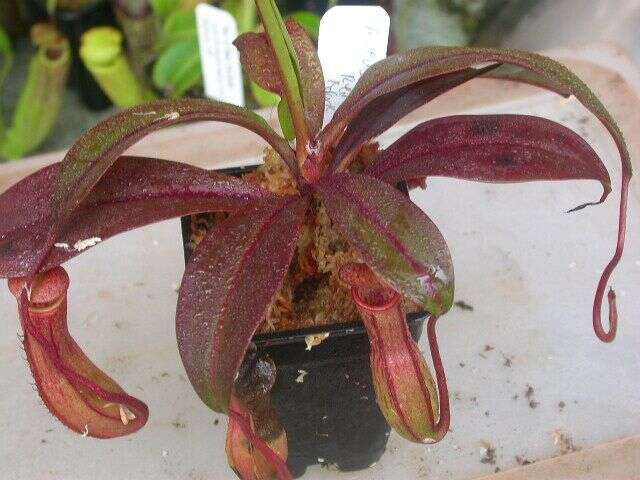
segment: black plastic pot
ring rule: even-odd
[[[54,17],[56,25],[69,40],[72,54],[72,68],[69,79],[70,85],[77,90],[83,104],[88,108],[94,110],[101,110],[110,106],[111,102],[85,67],[79,56],[80,41],[82,34],[91,28],[103,25],[116,26],[115,19],[110,0],[100,0],[77,10],[56,10]],[[28,0],[35,19],[43,19],[47,17],[44,1],[40,0]]]
[[[362,323],[349,323],[316,328],[257,335],[253,340],[260,351],[269,354],[277,366],[277,379],[272,392],[273,404],[287,433],[289,453],[287,464],[295,478],[302,476],[308,466],[317,464],[334,465],[344,471],[362,470],[377,462],[385,450],[390,428],[377,406],[369,362],[369,340]],[[191,217],[182,217],[182,231],[185,259],[191,255]],[[414,339],[419,340],[426,316],[421,314],[408,315],[407,321]],[[319,345],[307,351],[305,339],[309,334],[329,333],[328,337]],[[225,173],[238,176],[256,167],[221,170]]]

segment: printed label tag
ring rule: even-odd
[[[245,106],[243,85],[239,53],[232,43],[238,34],[236,22],[233,16],[227,11],[202,3],[197,5],[195,9],[198,38],[205,95],[210,98],[241,106]]]
[[[336,110],[349,94],[364,71],[374,63],[386,57],[390,24],[390,18],[386,11],[378,6],[339,6],[329,9],[321,19],[318,44],[318,52],[324,74],[326,94],[325,99],[325,123],[329,121]]]

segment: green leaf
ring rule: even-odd
[[[154,84],[173,98],[177,98],[182,96],[191,89],[202,83],[202,73],[200,61],[199,47],[197,41],[186,40],[172,45],[160,56],[154,65],[152,76]]]
[[[252,95],[254,99],[259,106],[263,108],[266,107],[271,107],[276,105],[280,102],[281,98],[280,96],[262,88],[256,83],[250,80],[249,79],[249,84]]]
[[[180,6],[182,0],[149,0],[149,4],[150,3],[154,12],[159,18],[164,20],[167,17],[173,12],[177,10]]]
[[[286,100],[282,99],[278,104],[278,116],[282,131],[284,136],[287,140],[292,141],[295,137],[295,132],[290,112]]]
[[[255,0],[269,44],[275,58],[283,88],[283,96],[287,102],[292,116],[299,148],[305,148],[310,138],[308,126],[306,122],[299,72],[299,66],[297,56],[286,28],[274,0]]]
[[[197,29],[196,24],[195,11],[191,10],[185,11],[177,11],[169,15],[162,28],[158,44],[160,50],[165,49],[178,42],[191,41],[197,42]]]

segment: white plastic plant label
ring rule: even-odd
[[[364,71],[374,63],[386,57],[390,24],[390,18],[386,11],[378,6],[336,6],[327,11],[321,19],[318,44],[318,53],[324,73],[326,94],[325,99],[325,123],[330,120],[336,110],[349,94]]]
[[[242,76],[239,53],[232,43],[238,35],[237,25],[233,16],[227,11],[202,3],[197,5],[195,9],[198,38],[205,95],[210,98],[241,106],[245,105]]]

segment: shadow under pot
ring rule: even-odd
[[[277,366],[276,382],[271,392],[273,405],[287,433],[288,445],[288,465],[295,478],[302,476],[308,467],[317,464],[334,466],[343,471],[363,470],[376,463],[384,453],[391,429],[378,407],[372,380],[369,357],[370,353],[369,341],[364,325],[358,322],[337,324],[326,326],[256,335],[253,340],[260,352],[268,354]],[[187,262],[193,250],[191,216],[181,218],[185,259]],[[425,313],[407,314],[407,321],[411,334],[417,342],[420,338],[426,317]],[[308,335],[328,334],[326,339],[308,351],[306,341]],[[236,176],[252,171],[255,167],[220,170],[224,173]]]

